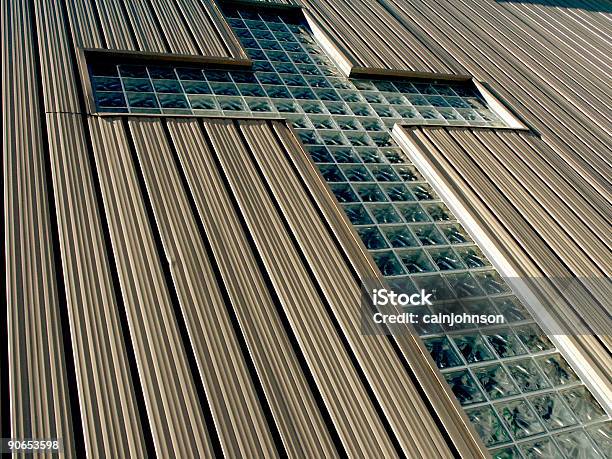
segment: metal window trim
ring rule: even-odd
[[[506,278],[513,292],[532,314],[536,322],[553,324],[558,329],[562,328],[548,311],[528,284],[521,280],[520,275],[515,269],[493,240],[489,237],[483,227],[462,202],[452,184],[445,179],[427,154],[426,149],[417,139],[413,139],[401,125],[396,125],[392,131],[392,136],[453,213],[502,277]],[[573,342],[569,336],[561,335],[548,335],[550,339],[604,409],[608,415],[612,417],[612,387],[610,383],[600,371],[594,367]]]

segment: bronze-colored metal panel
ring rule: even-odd
[[[212,455],[209,435],[190,369],[174,311],[151,230],[153,222],[149,222],[131,154],[127,134],[120,119],[104,118],[89,118],[97,172],[99,178],[120,285],[127,316],[151,429],[156,451],[160,456],[199,457]]]

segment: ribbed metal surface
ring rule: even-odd
[[[246,59],[246,55],[235,38],[216,4],[210,0],[153,0],[145,1],[123,0],[77,0],[66,2],[71,20],[72,31],[75,42],[81,47],[148,52],[161,52],[227,59]]]
[[[609,374],[609,333],[605,332],[609,319],[610,297],[609,284],[602,280],[609,276],[610,264],[610,229],[608,216],[611,210],[609,203],[593,203],[565,177],[547,163],[546,159],[551,153],[550,148],[536,135],[522,132],[448,129],[440,128],[404,128],[398,135],[408,140],[420,158],[427,158],[428,164],[438,177],[448,177],[448,185],[467,208],[472,216],[481,222],[482,230],[497,242],[519,274],[527,278],[550,278],[550,285],[540,282],[535,285],[545,289],[542,301],[549,303],[549,309],[569,335],[575,334],[586,355],[591,355],[604,374]],[[581,278],[584,285],[579,282],[567,283],[572,278]],[[589,336],[584,330],[590,330],[594,336]]]
[[[2,419],[5,433],[15,438],[63,438],[65,450],[62,457],[74,457],[73,427],[65,359],[72,358],[65,354],[62,335],[67,332],[61,319],[61,306],[52,237],[52,222],[47,185],[46,156],[42,127],[42,103],[37,87],[37,71],[33,57],[36,45],[30,26],[34,19],[34,13],[26,2],[2,2],[2,42],[11,44],[10,48],[3,46],[2,61],[3,176],[4,220],[4,242],[6,303],[3,307],[6,315],[6,340],[1,347],[8,350],[8,368],[1,368],[3,392],[10,398],[2,400],[2,405],[9,404],[2,414],[10,413],[10,420]]]

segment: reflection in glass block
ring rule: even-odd
[[[496,408],[514,438],[519,439],[534,435],[545,431],[537,416],[525,400],[517,400],[511,402],[503,403],[496,406]]]
[[[442,236],[439,232],[434,225],[416,225],[412,227],[417,237],[423,245],[431,245],[444,244],[445,242]]]
[[[469,242],[471,242],[471,240],[464,228],[460,224],[456,223],[458,224],[446,225],[443,226],[443,231],[448,240],[453,244],[459,244]]]
[[[341,203],[355,202],[359,202],[359,199],[352,189],[348,184],[340,184],[338,185],[331,185],[332,192],[333,192],[337,200]]]
[[[159,108],[159,103],[158,105],[157,99],[154,93],[131,93],[126,93],[130,107],[147,108]]]
[[[415,203],[416,204],[405,204],[397,205],[398,209],[404,218],[408,223],[413,223],[426,222],[429,220],[428,216],[421,207],[420,205]]]
[[[488,348],[480,335],[476,334],[466,335],[454,336],[453,340],[460,351],[468,363],[472,363],[495,359],[492,353]]]
[[[521,443],[519,447],[526,459],[556,459],[562,457],[562,455],[558,448],[550,438],[543,438],[536,441]]]
[[[123,92],[98,92],[96,94],[97,104],[101,107],[122,107],[126,106],[126,103]]]
[[[419,201],[426,200],[432,200],[438,198],[434,192],[429,185],[425,184],[411,185],[411,189],[413,193]]]
[[[242,99],[234,97],[220,97],[218,100],[221,109],[229,111],[244,111],[246,107]]]
[[[122,91],[121,81],[119,78],[103,77],[93,77],[92,80],[93,87],[95,91]]]
[[[381,163],[383,162],[381,154],[377,150],[373,148],[359,148],[358,152],[364,163]]]
[[[522,392],[527,392],[544,389],[550,387],[550,385],[543,376],[532,359],[524,359],[507,363],[507,367],[510,373],[518,385]]]
[[[393,227],[383,227],[383,231],[389,241],[394,248],[400,248],[415,247],[419,245],[415,238],[406,226],[395,226]]]
[[[466,411],[468,416],[474,427],[487,446],[491,446],[510,441],[510,436],[502,424],[498,416],[490,406],[481,407]]]
[[[560,354],[554,354],[542,358],[536,359],[539,365],[553,385],[558,386],[579,381],[579,379],[566,361]]]
[[[372,222],[371,218],[367,213],[363,205],[347,205],[343,207],[344,211],[352,224],[356,225],[371,224]]]
[[[518,355],[525,354],[525,351],[518,339],[510,329],[501,329],[503,330],[487,331],[485,335],[486,339],[498,355],[503,358]]]
[[[322,164],[324,165],[318,165],[318,167],[325,180],[328,182],[342,182],[347,180],[345,178],[338,167],[333,165]]]
[[[364,227],[362,228],[358,228],[357,231],[367,249],[370,250],[375,250],[387,248],[388,246],[382,235],[379,230],[375,227]]]
[[[189,96],[189,101],[193,109],[204,110],[214,110],[218,109],[217,103],[215,98],[207,96]]]
[[[589,438],[583,430],[574,430],[574,431],[557,435],[555,438],[560,448],[568,458],[593,459],[599,459],[603,457],[597,450]]]
[[[518,394],[519,392],[511,377],[502,365],[498,364],[482,367],[473,370],[476,377],[485,391],[489,398],[493,400]]]
[[[408,161],[406,157],[401,150],[395,148],[393,149],[387,149],[383,150],[384,154],[386,158],[390,163],[395,164],[407,163]],[[410,181],[417,180],[417,178],[413,179],[409,179],[403,178],[403,180],[408,180]],[[411,172],[416,172],[416,168],[412,169],[411,167]],[[414,173],[413,176],[418,177],[418,173]],[[399,174],[399,169],[396,169],[398,172]],[[400,175],[401,177],[401,172]]]
[[[434,272],[435,268],[423,250],[411,250],[409,251],[404,251],[398,252],[398,254],[402,263],[408,272],[412,274],[419,273]]]
[[[512,446],[513,447],[507,447],[498,449],[491,451],[492,459],[521,459],[522,457],[518,451],[516,447]]]
[[[465,273],[461,274],[451,274],[447,275],[447,279],[455,292],[458,298],[467,298],[472,297],[479,296],[483,295],[483,291],[478,285],[473,276],[469,273]]]
[[[385,276],[392,276],[404,274],[404,270],[402,269],[401,265],[393,253],[394,252],[374,252],[373,255],[374,260],[381,272]]]
[[[382,190],[378,185],[356,185],[355,188],[357,192],[364,202],[383,202],[388,201]]]
[[[399,184],[392,185],[388,185],[384,187],[387,194],[392,201],[413,201],[414,199],[412,195],[406,186]]]
[[[473,245],[473,247],[462,248],[458,248],[457,251],[468,268],[479,268],[484,267],[490,265],[487,259],[477,247]]]
[[[452,270],[463,269],[464,266],[457,254],[451,249],[440,249],[438,250],[430,250],[429,254],[440,270]]]
[[[540,328],[536,324],[532,324],[514,328],[518,337],[531,352],[537,352],[555,348],[554,347],[548,338]]]
[[[484,397],[473,378],[467,370],[466,370],[456,372],[446,373],[445,377],[453,392],[461,404],[464,405],[478,402],[485,401]]]
[[[335,148],[330,148],[330,150],[335,159],[339,163],[356,163],[360,161],[355,155],[353,151],[350,147],[333,147]]]
[[[358,182],[373,181],[373,177],[369,173],[367,169],[363,166],[357,165],[352,165],[348,166],[343,166],[342,169],[349,182]]]
[[[374,177],[377,181],[382,182],[399,181],[399,178],[391,166],[371,166],[369,169]]]
[[[489,271],[485,272],[479,272],[475,274],[475,275],[483,289],[489,294],[493,294],[510,293],[510,288],[496,271]]]
[[[562,395],[572,413],[581,421],[584,422],[595,420],[602,417],[605,413],[599,404],[583,385],[563,392]]]
[[[550,430],[558,429],[570,426],[576,424],[577,421],[565,405],[560,396],[553,394],[544,394],[546,395],[536,396],[529,399],[536,412],[546,427]]]
[[[462,364],[461,360],[456,352],[452,347],[446,337],[442,337],[438,338],[432,338],[423,340],[428,351],[431,355],[438,368],[443,369],[461,365]]]
[[[609,421],[602,424],[598,424],[594,426],[587,428],[587,432],[599,449],[599,450],[606,458],[612,457],[612,422]]]
[[[400,216],[391,205],[373,205],[368,207],[369,211],[373,216],[376,222],[380,224],[399,223],[402,221]]]

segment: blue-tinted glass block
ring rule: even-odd
[[[246,97],[265,97],[266,94],[261,86],[257,84],[238,84],[238,88],[241,94]]]
[[[153,90],[149,79],[141,78],[123,78],[123,83],[125,91],[136,92],[152,92]],[[178,91],[173,92],[180,92],[180,86]]]
[[[326,106],[321,103],[317,101],[304,101],[299,103],[305,113],[314,114],[319,114],[326,113]]]
[[[351,113],[350,109],[346,104],[339,102],[333,102],[327,101],[323,103],[331,115],[350,115]]]
[[[177,80],[153,80],[153,86],[155,87],[155,91],[159,93],[179,93],[183,92],[182,88]]]
[[[364,202],[384,202],[388,200],[378,185],[370,184],[372,185],[359,185],[355,187],[357,192]]]
[[[380,182],[385,182],[400,181],[399,177],[391,166],[370,166],[370,170],[375,179]]]
[[[280,43],[274,40],[259,40],[258,42],[261,48],[265,50],[282,50]]]
[[[122,91],[121,79],[118,78],[108,77],[93,77],[92,81],[93,87],[95,91]]]
[[[263,84],[280,85],[284,84],[282,80],[278,74],[274,72],[258,72],[257,75],[258,80]]]
[[[485,295],[484,293],[472,275],[468,273],[461,274],[448,274],[447,278],[457,297],[460,298],[468,298]]]
[[[204,77],[201,69],[191,68],[177,68],[176,72],[178,76],[181,80],[194,81],[199,81],[204,79]],[[170,70],[172,69],[164,69],[167,71],[163,71],[153,72],[150,67],[149,70],[152,79],[174,79],[176,78]]]
[[[473,378],[467,370],[447,373],[444,375],[453,392],[461,404],[464,405],[485,401],[485,398]]]
[[[394,184],[392,185],[385,185],[384,188],[387,194],[392,201],[413,201],[414,198],[406,186],[402,184]]]
[[[319,163],[330,163],[334,161],[329,152],[327,148],[323,146],[312,146],[307,148],[308,153],[314,162]]]
[[[130,107],[145,108],[159,108],[158,102],[154,93],[133,93],[127,92],[127,96]]]
[[[398,251],[398,255],[403,265],[407,271],[412,274],[419,274],[437,271],[435,267],[428,257],[424,250],[412,250]]]
[[[347,205],[343,206],[344,211],[349,219],[353,225],[360,225],[369,224],[373,223],[371,217],[367,213],[363,205],[356,204],[358,205]]]
[[[323,164],[321,165],[317,165],[322,175],[327,182],[342,182],[347,181],[343,175],[338,167],[334,165]]]
[[[375,250],[388,248],[388,244],[387,244],[379,230],[375,227],[370,227],[358,228],[357,231],[367,249],[370,250]]]
[[[481,367],[474,369],[474,373],[488,397],[493,400],[518,394],[519,391],[506,369],[499,364],[489,366]]]
[[[378,224],[382,224],[401,223],[402,221],[400,215],[396,211],[392,205],[388,204],[381,204],[379,205],[368,205],[368,209],[373,216],[375,220]]]
[[[158,94],[159,101],[162,108],[183,108],[187,109],[189,106],[186,99],[184,95],[180,94]]]
[[[549,430],[559,429],[575,425],[577,422],[559,395],[549,393],[543,395],[531,397],[529,400],[543,423]]]
[[[355,154],[353,150],[349,147],[333,147],[329,149],[333,156],[338,163],[356,163],[360,162],[360,161]]]
[[[394,276],[404,274],[404,270],[403,270],[401,265],[397,259],[394,253],[390,251],[384,252],[377,252],[372,254],[375,262],[383,275],[384,276]]]
[[[522,459],[522,455],[521,455],[516,447],[513,446],[509,447],[501,448],[491,451],[492,459]]]
[[[480,335],[476,334],[470,334],[468,335],[461,335],[453,337],[454,342],[468,363],[475,363],[494,359],[494,355],[489,349]]]
[[[415,225],[411,227],[417,237],[423,245],[439,245],[445,243],[444,239],[434,225]]]
[[[275,69],[272,65],[272,64],[265,60],[254,60],[252,67],[253,71],[271,72],[275,70]]]
[[[579,381],[579,378],[571,368],[565,359],[559,354],[554,354],[536,359],[536,360],[540,367],[554,386],[558,386],[568,384]]]
[[[541,328],[534,324],[517,327],[515,328],[515,332],[526,348],[533,352],[537,352],[555,348]]]
[[[183,81],[182,84],[184,89],[187,94],[210,94],[212,91],[208,83],[204,81]]]
[[[491,446],[507,442],[511,440],[510,436],[505,428],[502,424],[498,416],[491,407],[486,406],[466,411],[469,419],[487,446]]]
[[[563,457],[563,456],[553,441],[549,438],[542,438],[532,442],[525,442],[520,444],[519,447],[521,451],[526,459],[555,459]]]
[[[215,95],[226,95],[235,96],[239,95],[239,91],[234,83],[225,83],[211,82],[210,85]]]
[[[593,397],[587,389],[583,386],[579,386],[565,391],[561,393],[571,412],[582,422],[589,422],[603,417],[605,413],[598,402]]]
[[[526,401],[522,400],[517,400],[497,405],[496,408],[501,417],[505,422],[508,429],[515,439],[519,439],[538,434],[545,431],[536,414]]]
[[[383,227],[383,231],[389,241],[394,248],[403,248],[418,247],[419,244],[408,228],[404,226],[395,226],[391,227]]]
[[[218,110],[218,106],[215,98],[209,96],[205,96],[195,95],[193,96],[189,96],[189,100],[191,105],[193,109],[202,110]]]
[[[282,98],[288,99],[292,98],[291,94],[285,86],[264,86],[265,91],[270,98],[277,99],[284,99]]]
[[[219,97],[218,102],[221,109],[227,111],[245,111],[246,107],[244,103],[241,98],[235,97]]]
[[[510,329],[500,329],[502,330],[488,331],[485,334],[486,339],[498,355],[502,358],[525,354],[526,352],[518,339]]]
[[[433,191],[429,185],[425,184],[417,184],[409,186],[415,197],[420,201],[434,200],[438,198],[434,191]],[[409,181],[405,179],[416,177],[417,180],[422,179],[422,176],[416,171],[414,167],[405,166],[400,172],[408,170],[410,171],[409,175],[408,173],[403,177],[405,181]]]
[[[487,293],[493,295],[498,294],[509,293],[511,292],[510,288],[496,271],[487,271],[485,272],[479,272],[475,274],[480,284]],[[462,237],[466,237],[463,234]],[[469,241],[471,242],[471,238]]]
[[[425,222],[429,221],[428,215],[424,212],[420,205],[415,203],[413,204],[405,204],[397,205],[397,207],[404,218],[408,223],[416,223]]]
[[[125,107],[126,103],[124,95],[122,92],[97,92],[96,95],[97,105],[101,107],[114,108],[121,107]]]
[[[331,185],[331,188],[338,201],[342,203],[359,202],[359,199],[352,189],[348,184],[339,184],[337,185]]]
[[[364,163],[384,163],[383,158],[381,153],[377,149],[373,148],[361,148],[357,150]]]
[[[120,73],[122,77],[143,78],[149,78],[146,67],[141,65],[119,65]]]
[[[437,338],[432,338],[424,340],[424,343],[428,351],[431,355],[438,368],[443,369],[462,365],[462,361],[446,337],[439,337]]]
[[[441,203],[435,204],[424,204],[423,206],[429,215],[434,221],[439,222],[444,222],[449,221],[454,219],[453,215],[451,214],[449,209],[445,205]],[[461,255],[462,254],[461,250],[468,250],[466,249],[459,248],[458,251]],[[465,263],[469,265],[467,262],[465,257],[463,257]],[[477,265],[472,267],[478,267]]]
[[[548,388],[551,386],[544,377],[532,359],[524,359],[507,363],[507,368],[519,387],[524,392],[529,392]]]
[[[468,268],[479,268],[491,265],[486,258],[479,249],[475,246],[471,247],[463,247],[457,248],[457,252],[461,257]],[[511,315],[506,316],[503,311],[501,311],[506,318],[506,322],[510,322]]]
[[[566,457],[570,458],[591,459],[603,459],[603,457],[595,447],[590,439],[583,430],[575,430],[570,432],[557,435],[555,439]]]
[[[349,181],[354,182],[373,181],[372,177],[364,166],[358,165],[352,165],[350,166],[343,166],[342,170]]]

